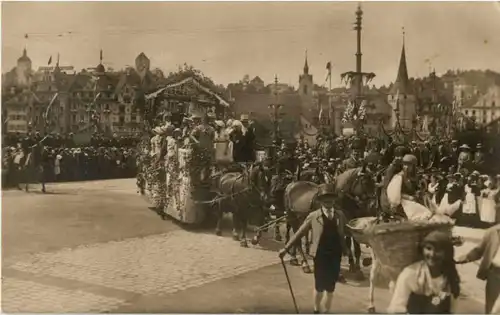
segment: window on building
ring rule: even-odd
[[[468,115],[469,113],[469,111],[467,110],[465,110],[465,115]]]
[[[487,111],[485,110],[483,110],[483,115],[486,116],[487,115]]]
[[[494,107],[496,106],[495,101],[492,101],[491,106]]]
[[[472,112],[473,117],[474,116],[476,115],[476,111],[474,109]]]
[[[120,116],[119,118],[119,122],[120,124],[124,124],[125,120],[125,117],[124,116]]]
[[[305,85],[303,87],[303,92],[306,96],[308,93],[308,87],[309,86]]]
[[[486,123],[487,119],[485,118],[483,118],[483,123]]]

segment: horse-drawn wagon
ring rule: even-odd
[[[138,182],[142,192],[158,213],[164,217],[169,216],[182,223],[190,225],[199,225],[207,218],[215,195],[212,191],[211,180],[213,157],[206,149],[201,142],[194,141],[189,131],[196,127],[191,123],[194,117],[203,120],[208,114],[222,120],[229,104],[209,86],[215,86],[211,80],[192,69],[185,69],[173,75],[171,79],[166,80],[167,84],[159,87],[155,91],[144,96],[142,112],[145,119],[144,132],[149,136],[143,142],[144,150],[141,150],[141,158],[140,173]],[[206,128],[200,128],[200,132],[208,136],[211,131]],[[153,136],[150,141],[151,133],[156,134],[157,138]]]

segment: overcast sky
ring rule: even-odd
[[[269,84],[277,73],[280,81],[296,85],[304,63],[305,50],[308,50],[310,70],[316,83],[323,84],[326,72],[325,65],[331,59],[333,66],[333,86],[341,85],[339,73],[355,69],[356,33],[352,29],[357,2],[141,2],[2,2],[2,71],[11,70],[25,45],[35,68],[46,65],[50,56],[60,54],[61,65],[74,65],[77,70],[97,65],[99,61],[99,50],[103,49],[105,65],[117,69],[134,64],[135,57],[142,51],[150,58],[152,68],[157,67],[168,73],[184,62],[194,65],[218,83],[226,84],[240,80],[244,74],[259,75]],[[362,39],[363,70],[376,73],[375,85],[387,84],[395,79],[402,43],[402,27],[405,27],[408,68],[410,76],[422,76],[428,73],[429,65],[425,60],[430,58],[438,73],[450,69],[490,69],[500,71],[500,2],[371,2],[361,4],[364,12]]]

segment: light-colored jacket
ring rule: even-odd
[[[477,278],[481,280],[487,280],[489,270],[492,264],[492,261],[497,251],[500,250],[500,224],[497,224],[486,231],[480,244],[479,244],[466,255],[466,259],[469,261],[474,261],[478,260],[482,258],[477,274]]]
[[[285,248],[287,251],[293,246],[310,230],[312,230],[312,243],[310,249],[310,255],[315,256],[317,251],[321,235],[322,235],[324,223],[323,220],[322,211],[323,210],[319,209],[312,212],[308,215],[299,229],[292,237],[286,245]],[[347,223],[347,220],[344,214],[339,210],[334,210],[334,216],[337,221],[337,227],[339,235],[341,239],[343,253],[346,254],[349,252],[348,248],[345,242],[345,227]]]

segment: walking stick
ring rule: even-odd
[[[282,266],[283,266],[284,271],[288,284],[291,296],[292,296],[293,303],[295,308],[296,314],[299,314],[299,310],[296,301],[291,284],[290,280],[285,263],[282,257],[280,257]]]

